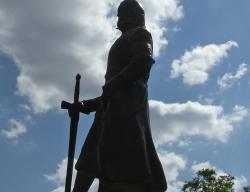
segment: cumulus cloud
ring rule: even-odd
[[[184,170],[186,166],[186,162],[185,158],[180,155],[178,155],[172,152],[169,152],[160,150],[158,153],[159,157],[160,160],[163,166],[163,167],[167,181],[170,182],[176,181],[177,178],[179,174],[179,172]]]
[[[246,63],[241,63],[243,64],[239,65],[237,72],[234,74],[230,73],[226,73],[220,78],[219,78],[217,82],[220,88],[224,90],[227,89],[229,89],[231,87],[238,81],[246,74],[248,70],[247,65]]]
[[[22,96],[28,97],[30,105],[35,112],[44,112],[54,107],[58,107],[61,99],[72,99],[74,81],[74,77],[79,71],[83,76],[81,83],[81,97],[86,98],[97,96],[101,91],[100,87],[104,82],[104,77],[108,49],[113,42],[118,33],[115,29],[116,17],[116,9],[120,1],[116,0],[91,1],[87,0],[76,0],[70,1],[60,0],[48,1],[50,0],[39,1],[25,0],[21,1],[15,0],[2,0],[0,3],[0,50],[6,54],[15,61],[19,69],[19,74],[17,78],[17,93]],[[167,42],[165,35],[166,29],[165,22],[169,20],[177,21],[183,17],[183,10],[179,0],[144,0],[142,2],[146,11],[147,24],[154,37],[155,51],[156,56],[159,55],[161,49]]]
[[[48,180],[49,181],[59,186],[64,184],[65,182],[66,173],[67,169],[67,160],[66,158],[62,160],[62,162],[57,165],[57,169],[54,174],[49,175],[45,175],[45,176]],[[73,173],[72,180],[74,181],[76,176],[76,172],[74,168]],[[76,161],[77,160],[74,160],[74,165]]]
[[[18,139],[19,137],[20,136],[26,133],[27,131],[27,130],[26,126],[22,123],[14,119],[10,119],[8,122],[9,126],[7,129],[1,131],[1,135],[4,137],[5,137],[9,139]]]
[[[249,186],[248,185],[248,181],[246,177],[244,176],[238,176],[240,177],[236,177],[234,183],[234,188],[235,192],[242,192],[243,187]]]
[[[171,70],[171,78],[177,78],[181,76],[182,76],[183,80],[183,83],[190,86],[201,84],[203,84],[208,80],[209,76],[209,71],[219,63],[223,60],[222,59],[228,56],[228,52],[231,48],[235,47],[239,47],[238,46],[237,42],[233,41],[229,41],[223,44],[210,44],[202,47],[198,46],[194,48],[190,51],[186,51],[183,56],[179,59],[174,60],[171,65],[172,69]]]
[[[149,100],[151,120],[152,130],[153,136],[157,145],[161,145],[165,143],[169,143],[176,142],[183,139],[193,136],[202,136],[209,139],[217,140],[221,142],[226,142],[228,139],[231,133],[239,123],[241,123],[248,114],[248,111],[245,107],[236,105],[233,110],[230,114],[225,114],[223,111],[223,107],[214,105],[203,105],[198,102],[189,101],[185,103],[181,103],[167,104],[161,101]]]
[[[228,175],[229,174],[225,172],[225,171],[214,166],[208,161],[204,162],[198,163],[197,162],[193,162],[192,169],[193,172],[195,173],[202,169],[211,169],[215,170],[218,176]],[[234,188],[235,192],[241,192],[243,188],[243,187],[247,186],[248,183],[246,178],[243,176],[235,176],[234,183]]]
[[[209,161],[205,161],[207,162],[196,163],[198,162],[193,162],[192,169],[193,172],[195,173],[199,171],[199,170],[206,169],[215,169],[215,167],[213,167]]]
[[[182,18],[183,18],[184,14],[183,11],[183,7],[180,3],[180,0],[160,0],[156,1],[152,0],[143,0],[141,2],[145,9],[146,15],[146,24],[152,33],[152,34],[154,41],[154,52],[155,56],[159,56],[161,51],[162,47],[166,46],[168,42],[165,36],[168,29],[167,30],[166,23],[170,20],[177,21]]]
[[[180,192],[182,187],[184,183],[182,182],[177,181],[177,182],[168,183],[168,187],[167,192]]]
[[[67,158],[63,159],[61,163],[59,163],[56,171],[50,175],[45,175],[48,181],[56,185],[57,187],[53,190],[50,192],[64,192],[65,184],[66,173],[67,167]],[[95,180],[92,185],[90,189],[88,190],[91,192],[96,192],[98,187],[98,182],[99,181]],[[77,170],[73,169],[72,184],[72,188],[74,183],[76,176],[76,171]],[[76,162],[76,158],[74,161],[74,166]]]
[[[171,192],[179,192],[183,183],[178,181],[177,179],[181,171],[184,171],[185,167],[186,169],[187,160],[181,155],[179,155],[173,152],[170,152],[162,150],[158,150],[158,155],[163,167],[167,182],[168,182],[168,191]]]

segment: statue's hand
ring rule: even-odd
[[[71,118],[72,113],[75,112],[81,112],[87,114],[89,114],[89,111],[86,110],[85,103],[86,102],[84,99],[83,101],[71,104],[70,108],[68,109],[68,113]]]

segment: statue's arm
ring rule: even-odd
[[[131,44],[131,48],[132,56],[131,62],[118,74],[106,83],[104,87],[104,91],[108,92],[112,92],[118,88],[129,87],[132,83],[141,78],[145,75],[149,74],[151,67],[154,62],[153,58],[153,43],[151,35],[146,29],[140,29],[132,36],[130,40]]]
[[[76,103],[71,104],[69,108],[68,109],[68,113],[71,118],[71,115],[73,111],[81,112],[85,114],[91,114],[89,113],[94,112],[98,110],[98,109],[101,105],[101,97],[95,97],[97,98],[87,100],[83,100]]]
[[[81,109],[81,113],[82,112],[86,114],[90,114],[88,113],[93,112],[98,111],[96,110],[100,107],[101,103],[101,97],[95,97],[97,98],[87,100],[83,100],[82,102],[83,104]]]

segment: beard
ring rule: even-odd
[[[117,29],[118,29],[122,32],[124,32],[134,27],[135,25],[135,24],[131,18],[127,18],[125,19],[118,19],[117,25]]]

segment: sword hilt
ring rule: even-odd
[[[77,103],[79,100],[80,86],[80,82],[81,76],[82,75],[78,74],[76,76],[76,81],[74,93],[74,103]],[[61,104],[61,109],[70,109],[70,108],[72,104],[66,101],[62,101]]]
[[[79,100],[80,86],[80,82],[81,76],[82,75],[78,74],[77,73],[76,78],[75,90],[74,95],[74,103],[77,103]]]

